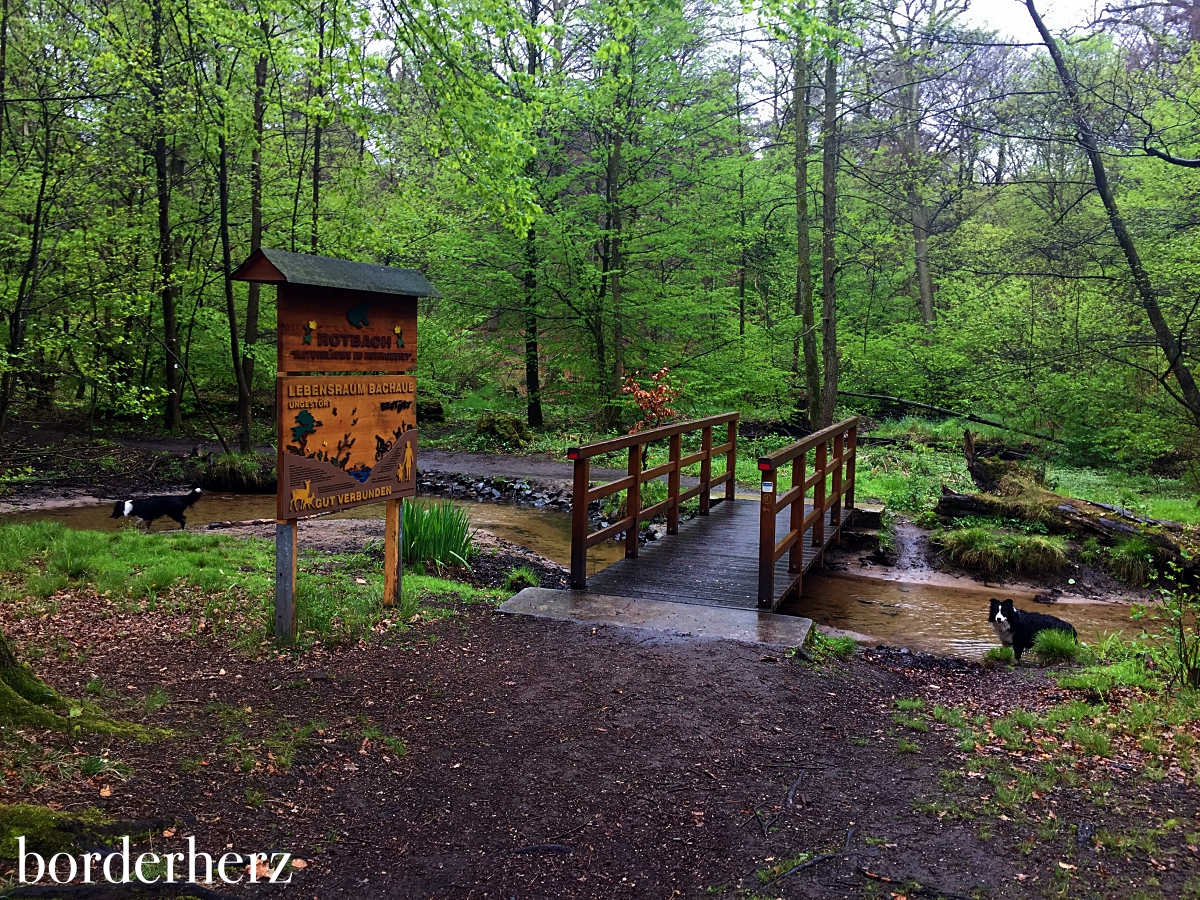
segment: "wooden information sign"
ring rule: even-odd
[[[419,271],[350,262],[304,254],[259,249],[232,274],[236,280],[277,284],[277,397],[277,495],[275,635],[290,642],[296,635],[295,587],[298,519],[382,501],[386,504],[384,605],[393,606],[400,600],[402,500],[415,495],[417,455],[416,402],[417,298],[440,296]]]
[[[416,304],[396,302],[402,298],[371,292],[356,292],[336,305],[331,304],[326,291],[301,285],[291,286],[280,292],[286,297],[278,312],[278,371],[283,372],[338,371],[348,372],[411,371],[416,366]]]
[[[415,379],[410,376],[287,376],[277,379],[279,417],[278,432],[281,437],[278,501],[278,518],[284,520],[415,495],[417,433],[415,427]]]

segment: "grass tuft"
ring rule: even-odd
[[[1144,537],[1130,536],[1122,539],[1106,551],[1108,570],[1113,576],[1130,585],[1139,587],[1145,585],[1149,579],[1154,568],[1155,552],[1154,545]]]
[[[999,665],[1011,666],[1015,665],[1015,653],[1011,647],[1003,646],[991,648],[984,653],[983,660],[983,665],[988,668],[992,668]]]
[[[1065,538],[1032,533],[1018,533],[982,525],[971,526],[943,531],[936,537],[945,552],[956,564],[992,575],[1005,571],[1015,571],[1027,574],[1036,574],[1059,571],[1067,562]]]
[[[504,584],[505,589],[515,594],[527,587],[539,587],[541,583],[540,576],[532,569],[526,566],[522,566],[514,569],[507,574]]]
[[[1076,661],[1081,651],[1081,647],[1074,635],[1067,631],[1056,629],[1047,629],[1037,633],[1032,650],[1043,665],[1051,665]]]
[[[812,632],[806,649],[815,664],[823,664],[833,660],[845,660],[851,658],[858,648],[857,642],[852,638],[844,636],[829,637],[813,628]],[[790,651],[788,656],[794,656],[796,651]]]
[[[939,539],[944,550],[954,562],[965,567],[979,570],[989,574],[995,574],[1003,569],[1007,561],[1005,553],[992,529],[982,526],[976,526],[944,532]]]
[[[474,548],[469,516],[465,510],[449,501],[425,504],[405,501],[403,507],[403,556],[405,564],[431,564],[438,570],[456,564],[467,565]]]

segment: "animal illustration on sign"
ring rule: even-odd
[[[350,308],[347,312],[347,319],[350,325],[356,328],[361,329],[370,325],[369,321],[367,317],[371,306],[370,302],[366,301]]]
[[[315,495],[311,488],[311,480],[305,480],[302,488],[292,489],[291,494],[289,510],[296,511],[310,508],[314,505]]]

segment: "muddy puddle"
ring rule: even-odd
[[[988,649],[998,645],[992,626],[987,622],[990,597],[1012,597],[1019,608],[1054,615],[1074,625],[1082,641],[1094,642],[1099,634],[1121,632],[1130,635],[1140,633],[1140,627],[1130,620],[1130,606],[1122,603],[1094,603],[1071,601],[1048,604],[1034,603],[1030,593],[997,587],[952,587],[834,574],[805,576],[801,600],[790,602],[779,611],[807,616],[819,624],[842,630],[872,641],[893,646],[976,659]]]
[[[1084,641],[1094,641],[1099,633],[1140,631],[1130,620],[1126,604],[1069,602],[1047,605],[1033,603],[1031,592],[967,585],[948,586],[832,573],[805,576],[803,597],[786,605],[780,612],[810,617],[818,624],[848,632],[863,641],[976,659],[997,642],[987,619],[989,597],[1014,597],[1019,607],[1054,614],[1073,623]],[[566,566],[570,560],[570,516],[564,512],[507,504],[454,500],[469,512],[473,525]],[[213,493],[206,495],[189,513],[189,527],[200,528],[212,522],[275,518],[274,495],[240,495]],[[111,519],[111,503],[24,511],[0,515],[0,521],[56,520],[72,528],[107,530],[130,526],[129,521]],[[589,575],[624,557],[623,543],[608,541],[589,550]],[[384,504],[361,507],[328,517],[347,519],[383,518]],[[176,526],[170,520],[159,520],[153,530],[170,530]]]

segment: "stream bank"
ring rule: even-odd
[[[975,660],[997,643],[986,616],[990,597],[1013,597],[1021,608],[1045,609],[1040,604],[1049,599],[1057,605],[1053,612],[1075,624],[1085,642],[1104,632],[1137,632],[1129,617],[1129,601],[1119,596],[1086,596],[1076,593],[1051,594],[1044,586],[1018,583],[988,584],[948,570],[929,554],[926,532],[901,523],[896,566],[881,566],[872,552],[872,536],[848,532],[840,550],[830,551],[825,569],[804,578],[804,596],[785,605],[780,612],[809,617],[827,630],[848,634],[869,645],[883,644]],[[449,498],[467,510],[477,530],[480,550],[469,569],[450,573],[456,578],[489,587],[501,586],[514,567],[533,569],[544,588],[565,588],[570,555],[570,514],[562,508],[562,493],[541,490],[521,480],[504,480],[509,492],[521,496],[525,502],[482,501],[462,496]],[[353,553],[376,545],[383,537],[384,504],[373,504],[331,516],[301,520],[299,542],[304,554]],[[193,527],[212,522],[215,533],[237,537],[274,538],[274,496],[206,494],[191,512]],[[39,506],[0,517],[0,521],[54,520],[73,527],[108,530],[130,525],[110,518],[111,505],[94,503],[89,506]],[[623,542],[608,541],[589,549],[589,575],[624,557]],[[474,493],[502,490],[497,476],[472,480],[460,476],[441,482]],[[175,526],[168,521],[156,523],[155,531]]]

